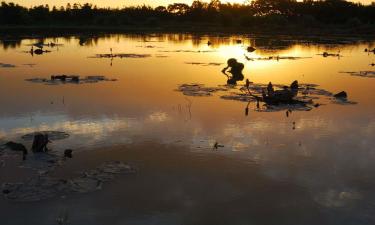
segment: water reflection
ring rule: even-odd
[[[257,82],[268,83],[269,81],[287,84],[294,80],[316,83],[332,90],[346,90],[353,99],[360,102],[360,106],[344,108],[351,115],[357,113],[368,115],[373,109],[371,101],[375,96],[369,96],[362,91],[371,87],[371,82],[345,77],[337,72],[347,69],[351,71],[365,69],[373,62],[373,56],[364,53],[363,49],[372,47],[373,43],[360,40],[310,39],[304,41],[287,37],[259,37],[211,35],[164,34],[142,35],[138,34],[120,35],[92,35],[88,34],[74,37],[62,37],[26,39],[19,39],[12,52],[6,47],[6,37],[2,41],[3,51],[0,57],[0,61],[15,64],[16,68],[0,68],[2,92],[6,93],[14,89],[21,90],[6,98],[1,98],[1,104],[8,106],[1,109],[3,123],[14,124],[14,129],[21,129],[13,119],[20,118],[26,122],[34,115],[42,114],[55,115],[63,122],[75,121],[80,118],[90,121],[102,116],[111,118],[115,115],[121,118],[147,118],[151,121],[165,122],[174,127],[175,119],[168,110],[177,105],[186,105],[184,98],[174,91],[176,84],[194,82],[208,84],[224,84],[216,66],[193,67],[190,63],[183,65],[194,57],[194,61],[203,65],[218,65],[225,64],[229,56],[237,59],[238,65],[243,65],[244,69],[239,72],[241,79],[231,80],[238,73],[232,73],[228,82],[233,84],[246,79]],[[212,116],[216,119],[215,123],[220,124],[238,117],[242,114],[237,112],[245,109],[245,114],[250,121],[255,114],[249,110],[258,107],[248,101],[245,106],[238,106],[239,103],[223,102],[217,99],[207,101],[203,99],[190,99],[189,108],[182,121],[193,123],[195,119],[197,124],[204,129],[211,130],[214,125],[213,119],[205,119]],[[33,86],[22,80],[34,77],[49,77],[54,74],[94,74],[110,76],[120,81],[110,84],[83,85],[79,87],[47,87]],[[59,51],[53,51],[46,55],[31,59],[19,53],[27,50],[30,46],[43,47],[43,51],[49,51],[60,46]],[[318,58],[317,53],[339,51],[343,56],[339,61],[334,58]],[[118,57],[114,65],[112,61],[115,52],[122,52],[126,55],[149,55],[149,58],[138,58]],[[108,51],[112,48],[110,68],[106,60],[89,58],[93,55],[100,55]],[[320,111],[311,115],[326,118],[339,108],[330,106],[323,109],[326,115],[322,115]],[[229,116],[226,117],[203,109],[211,106]],[[152,43],[152,47],[139,48],[139,42]],[[27,96],[32,94],[35,98],[34,102],[27,101]],[[262,115],[275,122],[279,122],[278,118]],[[150,111],[160,113],[146,117]],[[2,134],[14,133],[3,129]],[[254,47],[253,51],[248,51],[249,46]],[[68,103],[60,104],[62,98]],[[325,67],[316,67],[323,62]],[[259,60],[264,58],[277,60]],[[180,131],[183,137],[185,131]],[[361,111],[364,107],[368,111]],[[89,133],[90,129],[83,129]],[[160,57],[160,54],[168,58]],[[23,67],[19,65],[31,65]],[[304,115],[310,117],[310,113]],[[93,124],[102,123],[97,121]],[[191,114],[195,115],[193,120]]]
[[[15,65],[13,68],[0,68],[0,142],[15,141],[31,144],[22,140],[21,136],[30,132],[50,130],[67,132],[70,137],[50,145],[53,150],[62,152],[66,149],[89,150],[111,146],[148,142],[178,145],[172,152],[187,151],[176,163],[203,164],[214,156],[226,155],[236,159],[234,165],[226,167],[224,161],[203,167],[199,174],[211,170],[219,180],[229,171],[238,176],[236,181],[227,178],[228,191],[225,185],[215,185],[224,190],[222,195],[211,199],[225,198],[226,202],[240,199],[245,206],[257,195],[275,194],[268,202],[273,204],[288,187],[294,187],[293,195],[284,194],[279,202],[281,206],[273,211],[287,208],[284,204],[292,200],[304,202],[328,218],[350,211],[350,218],[356,222],[368,217],[371,223],[374,196],[369,187],[374,186],[375,134],[375,97],[373,90],[375,79],[361,76],[352,76],[342,71],[371,71],[375,56],[363,50],[373,48],[374,42],[355,40],[338,41],[333,39],[307,40],[288,37],[265,37],[210,35],[166,34],[139,35],[92,35],[88,34],[71,37],[45,38],[25,38],[12,48],[1,43],[0,62]],[[264,84],[289,84],[296,79],[301,84],[319,84],[321,89],[336,93],[345,90],[349,99],[359,103],[355,105],[329,104],[325,102],[310,111],[260,111],[256,101],[242,101],[225,100],[216,95],[186,95],[176,90],[182,84],[194,84],[199,87],[220,87],[205,90],[229,93],[235,90],[225,85],[226,81],[220,70],[230,57],[236,59],[241,77],[236,83],[241,86],[249,82]],[[36,77],[49,80],[55,74],[109,77],[118,81],[59,85],[43,85],[25,81]],[[59,51],[52,47],[43,45],[43,49],[52,52],[34,57],[26,53],[34,43],[60,43]],[[260,174],[246,186],[238,185],[248,178],[240,172],[256,170],[241,165],[257,164],[256,174]],[[146,154],[153,154],[149,163],[157,161],[164,165],[165,156],[153,148]],[[170,198],[170,193],[189,196],[184,192],[170,188],[165,195]],[[316,54],[340,52],[341,57],[323,57]],[[232,70],[235,65],[229,63],[233,73],[228,75],[235,77],[240,74]],[[197,155],[197,159],[185,161],[185,157]],[[241,193],[250,193],[251,198],[243,199]],[[273,182],[258,184],[262,178]],[[265,188],[272,187],[271,192],[262,192]],[[248,51],[248,46],[254,47],[256,51]],[[201,186],[202,178],[196,188],[202,190]],[[108,61],[114,58],[114,62],[111,66]],[[148,57],[123,57],[136,55]],[[248,190],[261,191],[253,194]],[[179,181],[183,177],[177,172]],[[166,174],[174,169],[168,168]],[[300,190],[305,195],[299,196]],[[189,146],[187,150],[181,146]],[[190,183],[194,178],[185,182]]]

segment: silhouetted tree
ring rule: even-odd
[[[256,0],[243,4],[238,4],[222,3],[218,0],[213,0],[206,2],[199,0],[195,0],[190,6],[183,3],[177,3],[171,4],[166,7],[160,6],[154,8],[146,5],[124,7],[120,9],[100,8],[94,5],[88,3],[82,4],[74,3],[58,8],[54,6],[51,8],[47,5],[35,6],[31,8],[27,8],[14,3],[10,3],[2,2],[0,6],[0,24],[5,25],[102,25],[108,26],[127,25],[142,25],[155,26],[163,23],[170,24],[181,22],[203,24],[201,23],[229,26],[245,26],[284,25],[322,26],[331,25],[342,25],[352,27],[356,27],[364,24],[373,26],[375,22],[375,1],[369,5],[350,2],[343,0],[305,0],[301,1],[293,0]]]

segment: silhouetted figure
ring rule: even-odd
[[[233,85],[237,84],[237,81],[242,81],[244,78],[244,74],[243,76],[242,72],[244,68],[244,64],[242,63],[237,62],[237,60],[233,58],[230,58],[227,62],[227,67],[225,67],[221,72],[228,76],[228,78],[227,84],[231,84]],[[231,69],[228,72],[232,75],[230,76],[229,77],[226,73],[226,72],[228,69],[229,68]]]

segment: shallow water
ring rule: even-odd
[[[256,164],[262,177],[271,180],[267,185],[292,184],[308,193],[315,210],[332,213],[338,219],[319,221],[329,224],[371,224],[375,221],[374,212],[375,149],[375,95],[373,91],[375,79],[351,75],[343,72],[374,71],[375,67],[369,65],[375,62],[375,54],[363,52],[365,48],[374,49],[375,42],[370,41],[350,40],[344,43],[304,41],[288,37],[206,36],[179,34],[160,34],[154,35],[110,35],[94,37],[64,37],[44,39],[44,43],[54,42],[60,45],[43,49],[52,51],[41,55],[26,53],[38,39],[9,40],[0,44],[0,63],[13,66],[0,67],[0,141],[12,140],[31,145],[20,138],[27,133],[48,130],[64,131],[70,134],[69,138],[54,141],[51,146],[54,151],[61,151],[68,148],[87,150],[147,142],[175,145],[178,152],[178,146],[191,157],[205,158],[214,155],[223,155],[240,160],[240,164]],[[308,111],[293,111],[287,118],[285,111],[271,112],[258,112],[254,102],[250,103],[248,116],[244,115],[247,102],[225,100],[216,95],[206,97],[186,96],[176,90],[180,84],[199,83],[211,87],[226,84],[226,77],[220,72],[228,58],[234,58],[245,64],[244,76],[256,83],[290,84],[294,80],[304,83],[318,84],[320,88],[336,93],[345,90],[350,100],[359,103],[354,105],[326,104]],[[49,85],[24,81],[36,77],[47,78],[56,74],[79,75],[102,75],[118,81],[78,84]],[[116,54],[150,55],[147,57],[130,57],[98,58],[96,54],[111,54],[110,49]],[[159,224],[179,216],[166,210],[154,218]],[[300,59],[262,60],[249,61],[245,58],[262,58],[271,56],[304,57]],[[288,224],[308,223],[309,212],[300,210],[305,216]],[[341,57],[321,57],[324,51],[342,55]],[[298,201],[304,198],[291,193],[290,201]],[[245,49],[251,45],[258,49],[250,54]],[[212,152],[215,141],[223,146]],[[247,224],[245,220],[233,220],[234,224]],[[268,199],[266,205],[260,204],[261,208],[273,203]],[[195,224],[205,224],[198,219]],[[237,178],[235,184],[242,183]],[[213,45],[207,45],[208,39]]]

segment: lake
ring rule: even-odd
[[[127,161],[139,169],[136,175],[122,176],[105,185],[102,190],[91,193],[66,195],[31,203],[17,202],[1,199],[2,224],[54,224],[62,210],[68,211],[70,224],[325,224],[375,224],[375,196],[375,93],[375,54],[364,49],[374,49],[375,41],[350,38],[339,38],[271,36],[172,34],[110,34],[39,38],[4,38],[0,43],[0,142],[15,141],[31,147],[31,140],[22,139],[23,135],[38,131],[62,131],[69,134],[69,138],[54,141],[49,145],[53,153],[60,154],[66,149],[73,149],[75,156],[55,172],[61,176],[69,176],[85,169],[94,167],[109,159]],[[344,90],[348,95],[348,102],[338,102],[329,94],[312,98],[315,105],[303,110],[286,108],[267,110],[258,109],[255,101],[239,101],[222,97],[239,92],[247,78],[255,84],[279,84],[288,85],[295,80],[334,94]],[[30,171],[21,168],[19,159],[12,159],[9,163],[4,159],[4,166],[0,170],[0,182],[22,182],[29,176]],[[244,64],[244,79],[235,87],[226,87],[227,77],[221,72],[230,57]],[[30,79],[37,78],[50,79],[51,75],[105,76],[108,80],[95,82],[65,83]],[[222,89],[197,96],[177,90],[184,84],[200,84],[209,87]],[[36,43],[53,44],[43,46],[43,54],[30,54],[31,46]],[[252,53],[246,49],[250,46],[257,48]]]

